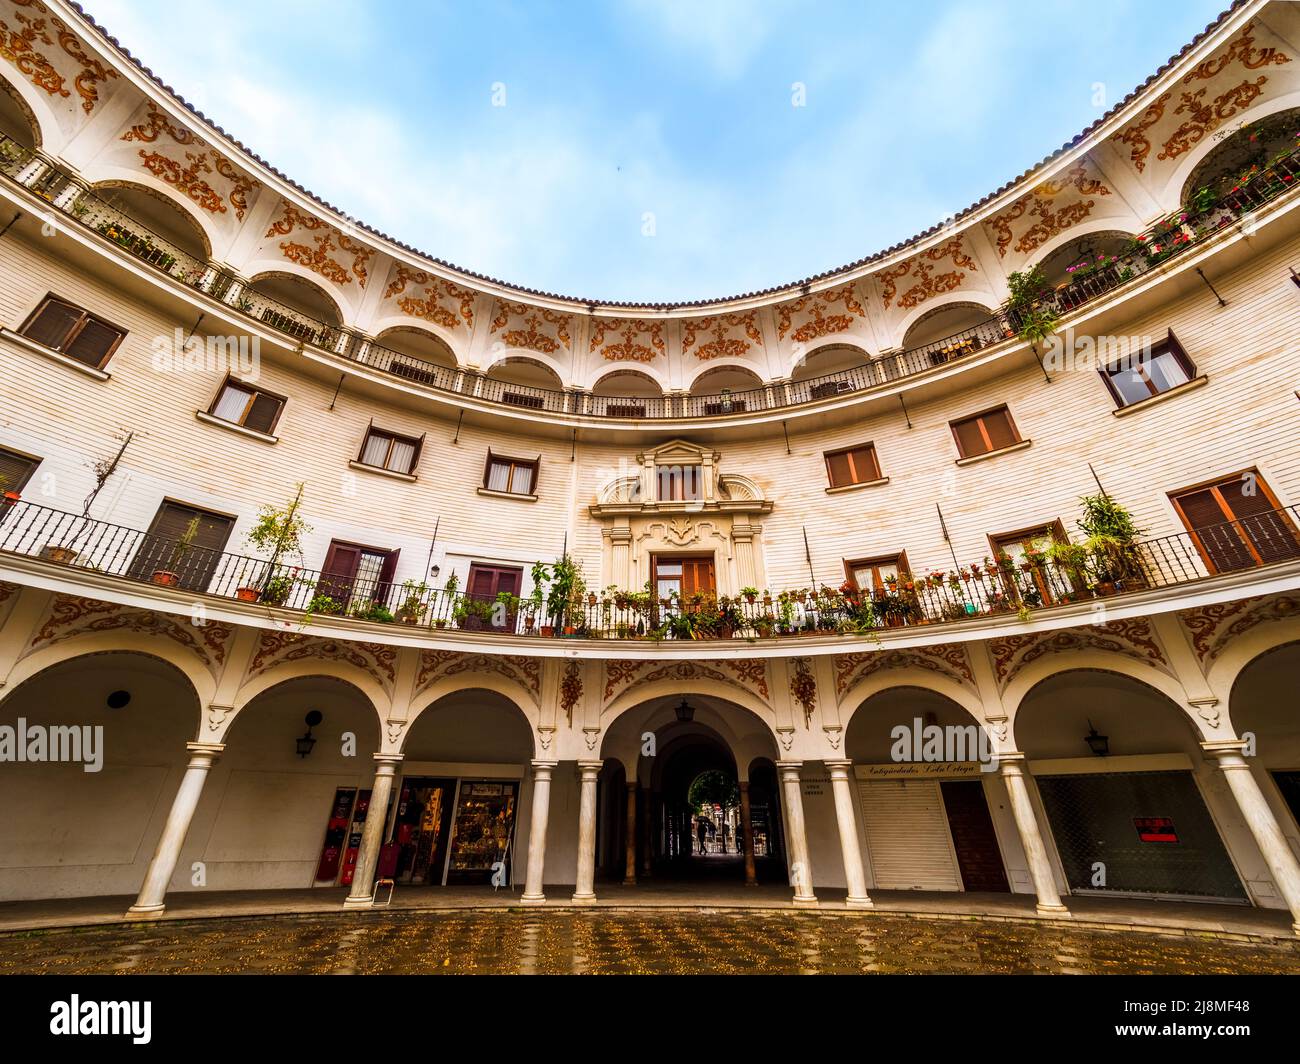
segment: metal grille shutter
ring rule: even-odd
[[[868,850],[877,889],[962,890],[962,883],[952,846],[938,783],[932,780],[893,781],[861,781],[860,790]]]

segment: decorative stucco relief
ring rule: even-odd
[[[1124,655],[1175,675],[1146,618],[1131,618],[1099,625],[1091,625],[1048,632],[1002,636],[989,641],[996,678],[1003,689],[1028,665],[1046,654],[1085,650],[1097,650]]]
[[[758,659],[742,659],[733,661],[704,662],[682,661],[663,664],[652,661],[605,660],[603,701],[606,706],[623,691],[665,679],[687,681],[709,679],[732,686],[756,696],[767,704],[771,704],[766,662]]]
[[[308,660],[325,660],[349,664],[367,673],[386,691],[391,691],[394,685],[397,651],[395,647],[372,643],[334,640],[305,636],[295,632],[263,632],[248,671],[249,677],[259,675],[280,664]]]
[[[834,663],[837,696],[841,702],[850,691],[881,669],[918,668],[938,674],[972,688],[976,685],[965,644],[941,644],[923,647],[860,652],[835,656]]]
[[[1106,197],[1112,194],[1096,172],[1085,160],[1057,177],[1040,184],[1005,210],[985,223],[995,241],[999,256],[1005,258],[1010,249],[1023,254],[1030,254],[1058,235],[1077,225],[1089,217],[1097,203],[1096,197]]]
[[[755,311],[744,313],[723,314],[699,318],[686,319],[683,323],[682,351],[684,355],[693,353],[701,362],[725,357],[744,358],[756,344],[759,349],[763,346],[762,335],[757,323]]]
[[[589,351],[600,350],[602,357],[609,361],[629,361],[648,363],[666,354],[666,344],[664,336],[664,322],[659,320],[625,319],[593,319]],[[618,337],[618,341],[606,342],[612,333]]]
[[[518,655],[493,655],[437,650],[421,651],[420,663],[416,681],[416,695],[420,694],[442,678],[479,673],[499,675],[517,685],[529,694],[534,704],[540,706],[541,676],[541,659]]]
[[[497,300],[490,332],[493,337],[499,336],[501,342],[512,348],[526,349],[549,355],[571,351],[573,317],[544,308]]]
[[[1204,666],[1210,665],[1226,648],[1231,641],[1261,624],[1300,617],[1300,598],[1291,594],[1234,600],[1179,612],[1178,618],[1188,635],[1194,650]]]
[[[899,309],[910,310],[935,297],[962,288],[969,274],[978,272],[978,266],[965,250],[962,235],[958,235],[878,274],[883,308],[890,309],[896,298]]]
[[[119,77],[117,73],[89,54],[83,43],[62,20],[49,14],[48,9],[40,0],[12,0],[15,8],[28,8],[32,15],[16,9],[12,15],[12,23],[0,18],[0,56],[16,68],[21,75],[50,96],[70,99],[73,91],[80,97],[82,111],[89,116],[99,101],[99,89],[102,84]]]
[[[285,259],[296,263],[342,287],[350,285],[354,280],[364,289],[368,280],[368,266],[375,253],[373,248],[363,245],[321,219],[304,213],[291,203],[284,202],[280,216],[267,230],[265,237],[287,236],[291,238],[279,242],[278,246]]]
[[[848,331],[854,327],[857,320],[866,320],[866,312],[856,292],[856,283],[852,282],[835,288],[809,295],[778,307],[778,335],[783,341],[788,334],[796,342],[806,344],[827,336]]]

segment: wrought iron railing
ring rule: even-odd
[[[978,620],[1004,613],[1028,613],[1145,590],[1187,584],[1226,572],[1263,567],[1300,557],[1299,513],[1292,507],[1122,546],[1071,543],[1051,545],[1045,532],[1042,548],[1016,560],[1002,556],[948,571],[906,575],[872,590],[821,587],[719,598],[616,591],[557,599],[545,588],[537,598],[480,598],[451,587],[434,588],[411,580],[400,583],[309,569],[286,558],[267,560],[207,548],[27,502],[6,500],[0,507],[0,552],[39,558],[73,568],[172,588],[197,595],[237,599],[318,616],[342,616],[435,629],[522,635],[618,639],[755,639],[812,634],[858,634],[889,628]]]
[[[0,173],[47,200],[56,211],[87,226],[156,269],[293,338],[377,370],[440,391],[516,408],[593,417],[644,420],[713,418],[796,407],[911,377],[1014,337],[1021,324],[1016,312],[1000,313],[962,332],[859,366],[803,380],[706,395],[640,396],[599,396],[578,390],[566,391],[510,383],[471,372],[455,370],[386,347],[253,290],[228,273],[192,255],[86,189],[47,158],[0,134]],[[1300,184],[1300,152],[1298,148],[1212,201],[1190,205],[1170,215],[1138,238],[1133,247],[1102,267],[1077,276],[1055,290],[1042,292],[1041,303],[1064,315],[1151,270]]]

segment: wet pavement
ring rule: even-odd
[[[922,919],[876,914],[782,912],[769,910],[603,911],[464,910],[451,912],[242,918],[17,933],[0,939],[0,973],[92,974],[97,973],[625,974],[782,973],[1300,974],[1300,943],[1246,944],[1206,936],[1065,928],[1022,922]]]

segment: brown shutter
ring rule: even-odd
[[[1253,567],[1255,561],[1235,527],[1227,523],[1231,516],[1223,510],[1218,497],[1210,487],[1174,497],[1176,502],[1200,545],[1202,555],[1208,566],[1215,572],[1224,572]]]
[[[381,603],[387,604],[390,598],[395,573],[400,553],[400,549],[388,552],[381,567],[378,578],[375,596],[375,600]]]
[[[244,426],[255,431],[269,434],[274,427],[283,403],[279,398],[258,391],[244,420]]]
[[[39,464],[38,460],[6,451],[0,450],[0,491],[20,493]]]
[[[856,474],[856,481],[861,484],[880,479],[879,469],[874,447],[869,446],[857,449],[853,453],[853,457]]]
[[[994,451],[1011,445],[1017,442],[1016,434],[1008,411],[1004,408],[984,415],[985,427],[990,439]]]
[[[60,349],[62,345],[75,325],[80,321],[83,315],[79,309],[56,299],[49,299],[22,329],[22,334],[36,342],[54,349]]]
[[[953,428],[962,457],[971,457],[986,452],[986,447],[979,428],[978,419],[968,419],[953,424]]]
[[[81,330],[65,348],[64,353],[68,356],[95,368],[99,368],[107,358],[123,335],[121,331],[90,318]]]
[[[1294,527],[1285,512],[1278,510],[1273,499],[1260,478],[1256,475],[1250,482],[1240,477],[1229,478],[1218,485],[1220,493],[1237,521],[1237,527],[1254,548],[1262,565],[1295,557],[1300,553],[1300,544]],[[1248,484],[1253,486],[1253,494],[1246,493]]]
[[[836,487],[846,486],[852,483],[852,479],[848,457],[844,452],[826,456],[831,486]]]

